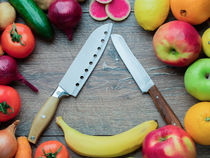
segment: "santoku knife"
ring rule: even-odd
[[[143,67],[133,54],[127,45],[125,41],[121,35],[113,34],[112,33],[111,38],[113,43],[116,49],[122,60],[126,66],[136,82],[139,88],[141,89],[142,93],[146,93],[149,92],[156,106],[163,118],[166,122],[168,124],[170,124],[178,126],[182,128],[182,125],[179,120],[166,101],[161,94],[158,89],[153,82]]]
[[[28,138],[28,140],[32,143],[36,144],[37,141],[39,137],[44,130],[50,122],[54,115],[58,105],[59,101],[62,97],[63,96],[68,96],[70,95],[76,97],[85,83],[88,78],[98,62],[104,51],[110,37],[111,32],[113,24],[106,24],[98,28],[91,34],[86,42],[67,71],[62,79],[59,84],[57,88],[52,95],[42,107],[41,109],[33,121]]]

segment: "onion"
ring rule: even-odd
[[[16,62],[12,57],[5,55],[1,56],[0,57],[0,84],[1,84],[5,85],[17,80],[20,81],[32,89],[33,91],[38,92],[38,89],[26,80],[19,72],[17,68],[17,66]]]
[[[72,40],[72,37],[73,31],[76,26],[79,22],[81,18],[82,14],[82,10],[80,5],[79,4],[76,0],[55,0],[50,6],[48,10],[48,15],[51,22],[57,27],[65,32],[70,40]]]
[[[17,150],[17,141],[15,137],[15,132],[17,124],[18,126],[19,120],[16,120],[15,122],[5,129],[4,130],[0,130],[0,158],[12,158],[15,154]]]

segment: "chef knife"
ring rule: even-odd
[[[126,66],[136,82],[142,93],[146,93],[148,92],[151,96],[155,104],[161,115],[168,125],[169,124],[170,124],[178,126],[182,128],[182,125],[179,120],[166,101],[163,97],[160,92],[151,79],[143,67],[133,54],[127,45],[125,41],[121,35],[113,34],[112,33],[111,38],[113,43],[116,49],[122,60]]]
[[[50,122],[52,119],[54,115],[60,100],[63,96],[70,96],[76,97],[85,83],[88,78],[102,55],[108,42],[111,32],[112,28],[112,24],[106,24],[98,28],[91,34],[86,42],[76,57],[71,65],[58,85],[57,89],[56,89],[43,106],[34,119],[29,133],[28,140],[35,145],[39,137],[44,130]]]

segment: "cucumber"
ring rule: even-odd
[[[52,40],[54,35],[54,32],[51,24],[48,19],[46,15],[37,5],[33,0],[9,0],[10,3],[14,6],[17,11],[22,17],[29,27],[37,34],[45,39],[50,40]]]

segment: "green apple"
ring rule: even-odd
[[[190,66],[188,68],[186,72],[185,73],[184,79],[185,87],[188,93],[189,93],[196,98],[202,101],[210,101],[210,58],[206,58],[204,59],[200,59],[195,62]]]

